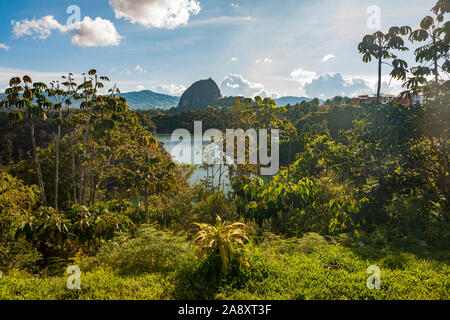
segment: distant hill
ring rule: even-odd
[[[180,99],[179,97],[162,94],[156,93],[152,91],[148,90],[144,90],[144,91],[124,93],[119,95],[127,99],[128,104],[132,110],[150,110],[161,109],[165,110],[169,109],[178,105]]]
[[[285,96],[287,97],[282,97],[274,100],[276,101],[277,105],[283,107],[289,104],[290,105],[295,105],[304,101],[308,102],[312,100],[311,98],[303,97]]]
[[[222,98],[220,90],[216,84],[212,79],[202,80],[193,84],[183,95],[180,100],[180,97],[161,94],[148,90],[124,93],[119,95],[127,99],[128,104],[132,110],[154,110],[158,109],[167,110],[177,106],[174,112],[204,109],[210,105],[215,106],[229,106],[234,105],[234,97],[228,97]],[[312,100],[311,98],[303,97],[286,96],[274,100],[278,106],[294,105],[304,101],[308,102]],[[0,93],[0,100],[6,98],[6,94]],[[80,104],[73,100],[73,107],[78,107]],[[321,104],[324,101],[320,100]]]
[[[210,105],[214,105],[217,100],[221,99],[222,96],[219,88],[215,81],[210,78],[209,79],[196,82],[187,89],[183,94],[180,99],[177,109],[181,111],[186,111],[202,109],[206,108]]]
[[[129,106],[131,110],[152,110],[161,109],[165,110],[169,109],[178,105],[180,99],[179,97],[156,93],[149,90],[143,90],[145,91],[123,93],[119,95],[126,98]],[[72,107],[75,108],[79,107],[80,103],[79,101],[73,101]],[[0,94],[0,100],[6,98],[6,94]]]

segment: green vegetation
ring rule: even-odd
[[[92,299],[100,300],[115,299],[282,299],[383,299],[449,299],[449,266],[438,259],[424,258],[428,249],[415,245],[417,251],[409,252],[382,245],[380,237],[361,238],[366,244],[363,248],[349,238],[325,238],[317,234],[309,234],[299,239],[281,239],[277,237],[268,237],[259,245],[251,244],[246,252],[247,266],[235,261],[231,272],[222,274],[220,259],[214,256],[206,256],[198,263],[195,258],[194,249],[181,237],[147,228],[142,234],[132,240],[119,239],[105,247],[96,257],[77,261],[83,271],[81,290],[71,291],[66,289],[66,280],[62,268],[58,275],[43,277],[30,275],[22,271],[12,270],[0,281],[0,298],[5,299]],[[382,270],[381,284],[383,290],[368,290],[366,286],[367,275],[366,270],[369,265],[378,265]]]
[[[48,85],[34,81],[29,77],[13,78],[0,105],[8,111],[1,116],[0,140],[2,165],[0,175],[0,299],[449,299],[450,273],[450,81],[441,80],[442,70],[449,66],[449,22],[444,19],[450,11],[450,2],[440,0],[433,9],[437,22],[425,18],[419,31],[404,27],[365,37],[359,48],[366,58],[377,57],[380,67],[384,60],[393,60],[393,77],[403,78],[408,92],[424,94],[424,105],[405,106],[399,103],[352,105],[347,98],[337,97],[321,105],[319,99],[279,108],[271,98],[236,98],[231,106],[219,109],[194,110],[178,114],[171,111],[132,112],[116,86],[106,90],[109,79],[91,69],[77,84],[72,73]],[[199,186],[187,184],[193,168],[176,164],[155,137],[154,133],[193,125],[193,120],[206,120],[205,128],[280,129],[282,168],[275,176],[265,179],[255,176],[265,163],[226,165],[232,189],[224,193],[220,183],[216,186],[209,178]],[[411,70],[390,51],[407,49],[404,37],[409,35],[413,41],[432,41],[414,53],[419,66]],[[81,289],[67,289],[67,267],[74,265],[81,269]],[[381,269],[381,288],[372,290],[367,287],[370,265]],[[245,143],[247,152],[255,152],[253,143]],[[424,75],[436,75],[429,81]],[[430,62],[436,67],[426,69]]]
[[[251,241],[247,235],[245,224],[236,222],[232,224],[225,222],[218,216],[216,220],[216,225],[214,226],[207,224],[203,224],[195,223],[200,229],[194,237],[193,242],[197,246],[196,255],[198,259],[199,259],[208,252],[212,252],[220,256],[222,263],[222,272],[225,273],[231,268],[230,263],[236,251],[237,246],[245,247],[245,242]]]

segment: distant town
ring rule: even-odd
[[[417,105],[423,106],[424,102],[424,94],[420,93],[412,96],[412,98],[397,96],[390,94],[381,94],[382,105],[387,104],[394,101],[397,101],[406,106]],[[354,104],[377,102],[377,95],[360,95],[351,99]]]

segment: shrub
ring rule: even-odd
[[[230,264],[231,260],[236,253],[239,247],[244,248],[246,242],[250,241],[246,231],[247,225],[238,222],[232,223],[223,222],[221,218],[217,215],[216,225],[214,226],[207,224],[203,224],[195,223],[200,229],[193,239],[194,244],[197,246],[196,254],[197,258],[201,258],[205,254],[211,252],[220,256],[222,263],[222,272],[227,272],[230,268]]]
[[[38,188],[34,186],[25,186],[22,182],[8,174],[0,172],[0,270],[6,270],[14,268],[35,269],[35,264],[40,258],[39,254],[24,238],[19,236],[18,231],[21,227],[20,222],[22,218],[29,215],[37,207],[39,196]]]
[[[184,264],[186,260],[193,259],[193,251],[185,238],[181,236],[177,236],[167,232],[157,230],[152,227],[142,227],[137,233],[135,237],[124,236],[114,239],[101,248],[95,259],[95,264],[104,267],[109,267],[121,274],[131,274],[135,275],[143,273],[166,273],[175,271]]]

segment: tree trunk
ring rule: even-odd
[[[87,175],[87,165],[83,165],[81,180],[80,191],[80,204],[83,205],[85,204],[85,199],[87,186],[89,179]],[[88,146],[89,141],[90,121],[90,116],[88,113],[88,118],[86,126],[85,138],[84,141],[84,154],[85,158],[84,161],[87,162]]]
[[[61,129],[61,118],[62,120],[61,107],[59,111],[58,128],[56,146],[56,155],[55,176],[55,209],[58,210],[59,208],[58,204],[59,192],[59,171],[60,153],[60,149]]]
[[[289,140],[289,144],[288,157],[288,164],[287,177],[287,181],[285,182],[289,182],[290,175],[291,159],[291,140]]]
[[[380,52],[378,60],[378,78],[377,95],[377,101],[380,105],[381,101],[381,94],[382,76],[382,53]]]
[[[438,61],[438,59],[436,51],[434,50],[433,56],[434,68],[435,80],[437,86],[439,79]],[[434,48],[436,42],[436,38],[434,35],[433,37],[433,46]]]
[[[96,192],[97,186],[96,188],[97,184],[96,185],[95,180],[94,175],[91,175],[91,204],[94,204],[95,202]]]
[[[73,193],[74,204],[78,204],[77,194],[76,177],[76,172],[75,157],[74,153],[73,140],[71,136],[70,138],[71,156],[71,161],[72,175]]]
[[[37,147],[35,137],[35,128],[34,123],[32,117],[30,113],[28,113],[28,118],[30,129],[30,134],[32,142],[33,153],[33,157],[36,171],[37,172],[38,182],[39,187],[42,193],[42,204],[47,207],[47,204],[45,190],[43,179],[40,162],[39,157],[37,151]]]
[[[72,177],[73,191],[73,195],[74,203],[77,204],[78,202],[77,196],[76,177],[76,172],[75,157],[73,143],[73,136],[74,132],[71,132],[69,138],[71,150],[71,163]],[[70,108],[68,110],[68,117],[69,123],[71,123],[71,119]]]
[[[222,163],[220,163],[219,166],[219,172],[218,187],[218,191],[222,190],[221,189],[222,175]]]

